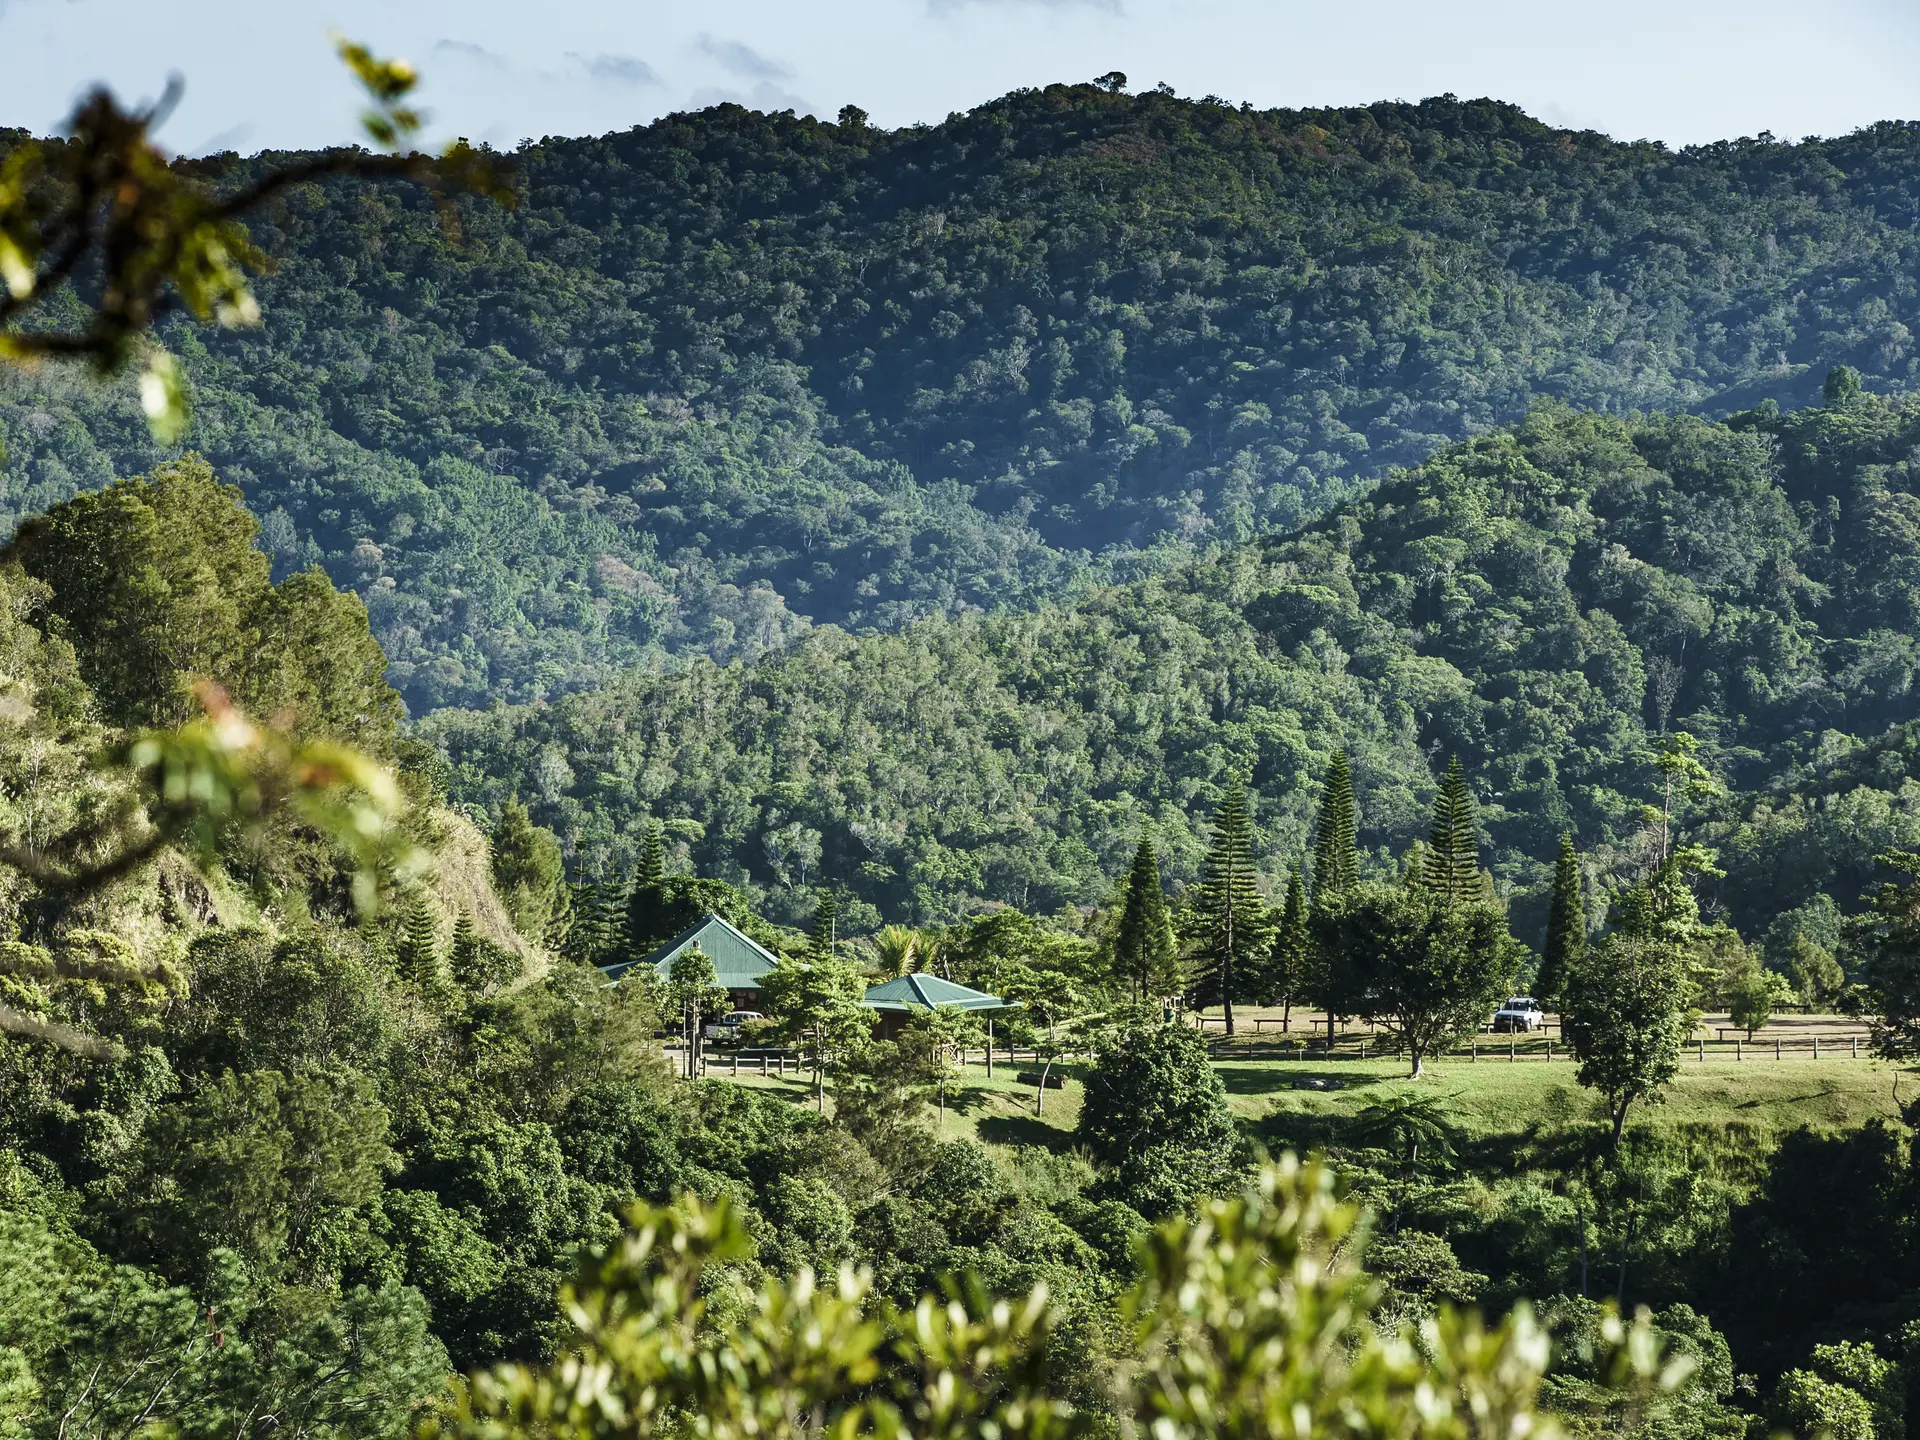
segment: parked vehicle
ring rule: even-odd
[[[1546,1018],[1538,1002],[1529,996],[1510,997],[1495,1014],[1490,1026],[1494,1033],[1529,1033],[1546,1029]]]
[[[765,1019],[762,1013],[744,1010],[730,1012],[719,1019],[704,1026],[703,1033],[707,1040],[724,1043],[736,1041],[741,1038],[742,1027]]]

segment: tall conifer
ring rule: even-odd
[[[837,930],[840,905],[837,893],[829,888],[824,894],[815,911],[809,954],[809,958],[820,959],[830,959],[835,955],[837,944]]]
[[[659,822],[651,821],[647,827],[631,887],[625,898],[622,942],[628,953],[620,958],[637,960],[654,945],[670,937],[674,927],[673,913],[667,902],[667,878],[662,831]]]
[[[634,880],[636,887],[656,887],[664,880],[666,873],[662,831],[658,821],[650,821],[645,834]]]
[[[1316,826],[1313,859],[1314,898],[1316,902],[1351,888],[1358,880],[1357,816],[1349,756],[1344,749],[1334,753],[1324,787]]]
[[[1283,1004],[1283,1029],[1290,1025],[1291,1006],[1305,984],[1311,957],[1307,894],[1302,864],[1297,860],[1292,869],[1277,932],[1272,945],[1268,972],[1271,1000]]]
[[[478,989],[480,976],[480,941],[468,912],[463,909],[456,920],[449,957],[449,966],[456,984],[465,989]]]
[[[1578,964],[1587,944],[1583,889],[1577,853],[1571,835],[1563,833],[1554,879],[1543,958],[1535,984],[1535,996],[1543,1006],[1557,1006],[1569,972]]]
[[[1450,762],[1436,801],[1428,846],[1423,858],[1426,888],[1449,904],[1476,898],[1480,894],[1479,841],[1472,796],[1457,755]]]
[[[1154,847],[1150,839],[1143,835],[1123,886],[1122,906],[1114,944],[1114,970],[1117,977],[1142,1001],[1178,988],[1178,972],[1173,932]]]
[[[1344,748],[1335,753],[1330,764],[1315,829],[1312,902],[1315,907],[1325,907],[1338,896],[1351,890],[1358,884],[1357,812],[1349,756]],[[1309,954],[1313,988],[1326,1008],[1329,1054],[1334,1043],[1339,997],[1342,991],[1342,957],[1311,946]]]
[[[424,988],[440,980],[440,956],[436,922],[424,896],[415,895],[406,914],[396,956],[401,974]]]
[[[1199,966],[1191,992],[1198,1005],[1221,1003],[1228,1036],[1235,1034],[1233,1001],[1244,998],[1257,981],[1267,939],[1264,907],[1257,892],[1252,861],[1252,831],[1244,783],[1236,778],[1230,785],[1214,818],[1212,839],[1199,888],[1198,909],[1202,932],[1197,955]]]

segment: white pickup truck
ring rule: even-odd
[[[1530,997],[1519,996],[1509,998],[1492,1018],[1491,1029],[1494,1033],[1527,1033],[1544,1030],[1546,1026],[1545,1015],[1537,1001]]]

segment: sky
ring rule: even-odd
[[[155,96],[176,73],[187,90],[159,138],[180,153],[326,145],[356,138],[356,96],[327,41],[333,29],[419,66],[434,139],[462,136],[507,149],[523,139],[625,130],[670,112],[728,101],[830,117],[851,102],[888,127],[939,120],[1011,90],[1123,71],[1137,90],[1165,81],[1181,94],[1282,108],[1454,95],[1507,99],[1552,124],[1680,145],[1768,132],[1783,138],[1843,133],[1884,118],[1920,119],[1920,0],[1612,0],[1606,4],[1524,0],[842,0],[140,0],[0,0],[0,125],[52,131],[87,87],[104,80],[128,101]]]

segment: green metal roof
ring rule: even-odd
[[[777,957],[717,914],[711,914],[635,962],[599,967],[610,980],[617,981],[635,966],[649,966],[663,979],[668,978],[673,962],[688,949],[696,945],[714,966],[719,986],[731,990],[758,990],[765,974],[777,961]]]
[[[868,988],[862,1003],[867,1007],[881,1010],[902,1011],[918,1008],[938,1009],[949,1008],[973,1011],[1009,1008],[1009,1001],[926,973],[914,973]]]

